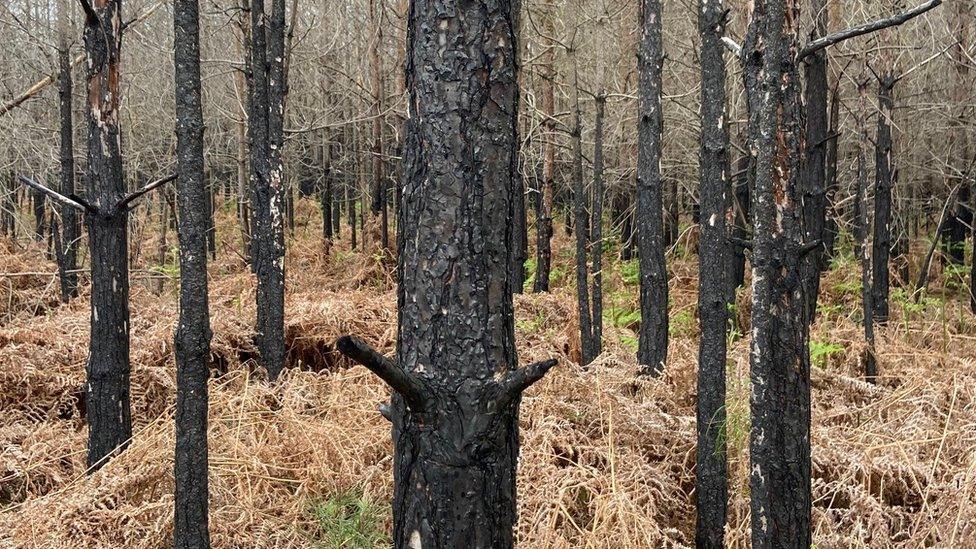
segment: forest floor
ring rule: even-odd
[[[301,201],[295,235],[289,240],[286,318],[290,368],[272,385],[253,361],[254,282],[238,252],[241,242],[230,211],[219,211],[218,258],[210,268],[213,370],[210,388],[210,525],[214,547],[380,547],[388,545],[392,488],[390,425],[376,410],[389,392],[372,373],[341,358],[332,346],[339,334],[356,333],[388,353],[394,351],[396,314],[392,270],[381,254],[349,250],[347,228],[326,259],[322,252],[317,209]],[[698,341],[696,310],[697,265],[685,234],[671,254],[671,343],[665,376],[652,380],[635,380],[636,263],[617,261],[614,246],[608,246],[604,353],[587,368],[579,368],[571,243],[559,227],[554,249],[553,293],[515,296],[518,346],[522,362],[558,356],[560,365],[525,394],[522,404],[518,539],[521,547],[685,547],[694,542],[695,385]],[[157,262],[158,222],[135,227],[131,304],[132,410],[135,434],[128,449],[92,476],[85,475],[86,432],[82,399],[89,319],[87,292],[69,305],[59,305],[54,265],[40,245],[0,246],[0,543],[0,547],[167,547],[171,543],[175,380],[172,335],[177,316],[176,251],[166,247],[166,261]],[[860,379],[859,268],[849,253],[842,253],[824,276],[820,314],[812,332],[814,542],[817,547],[975,547],[976,536],[976,320],[969,311],[964,275],[951,269],[934,277],[931,291],[916,305],[895,289],[890,323],[878,329],[879,381],[875,386]],[[740,327],[730,334],[727,440],[730,466],[729,546],[748,547],[748,340]],[[742,291],[735,312],[744,327],[748,321],[748,290]]]

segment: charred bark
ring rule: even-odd
[[[210,544],[208,525],[208,387],[211,330],[209,317],[207,271],[208,237],[212,220],[204,171],[204,128],[201,95],[198,0],[176,0],[174,4],[174,43],[178,188],[177,192],[180,251],[180,296],[179,319],[175,335],[175,351],[177,367],[176,442],[174,473],[175,494],[174,547],[190,549],[208,548]]]
[[[284,98],[286,91],[284,79],[285,0],[272,0],[270,17],[264,11],[265,0],[251,0],[250,101],[249,130],[250,134],[252,202],[254,217],[253,248],[253,260],[257,277],[257,340],[261,361],[271,379],[277,378],[284,366],[284,234],[285,194],[282,163]]]
[[[640,0],[639,15],[640,41],[638,47],[638,134],[637,199],[636,220],[638,239],[641,323],[639,329],[637,360],[641,374],[655,376],[663,372],[668,348],[668,277],[665,259],[665,242],[662,195],[662,181],[660,168],[663,122],[661,107],[663,52],[661,24],[661,0]]]
[[[878,323],[884,324],[887,320],[889,312],[888,300],[889,290],[889,257],[892,246],[891,229],[892,186],[892,147],[891,118],[893,114],[893,87],[897,80],[893,73],[888,71],[881,76],[878,82],[878,94],[877,98],[879,107],[875,145],[875,175],[874,222],[871,260],[872,274],[870,287],[872,294],[871,298],[872,312]]]
[[[602,352],[603,315],[602,272],[604,183],[603,177],[604,167],[604,148],[603,143],[606,96],[601,93],[596,98],[595,131],[595,141],[593,163],[594,175],[592,193],[591,245],[592,265],[591,312],[590,357],[591,361]]]
[[[511,3],[492,0],[478,4],[458,4],[441,0],[416,0],[410,5],[407,78],[412,117],[406,123],[404,186],[398,216],[398,330],[396,363],[371,351],[354,338],[341,338],[338,348],[371,369],[395,389],[389,416],[393,423],[394,456],[393,545],[399,548],[512,547],[516,510],[515,472],[518,455],[518,408],[522,391],[546,372],[555,361],[517,368],[511,285],[512,182],[517,170],[517,99],[515,14]]]
[[[122,203],[126,190],[122,165],[120,119],[121,90],[119,69],[121,57],[121,0],[106,0],[86,6],[84,40],[87,56],[87,184],[93,208],[86,216],[92,260],[91,321],[90,351],[86,369],[86,415],[89,425],[88,464],[91,469],[99,467],[112,455],[125,447],[132,435],[130,402],[129,313],[128,245],[127,238],[128,210]]]
[[[73,145],[72,70],[69,48],[69,29],[66,0],[63,0],[59,7],[66,10],[60,17],[58,56],[59,69],[58,77],[59,133],[60,138],[59,159],[60,163],[59,180],[59,192],[66,197],[75,194],[75,171]],[[77,252],[80,236],[80,226],[77,212],[75,208],[62,205],[60,209],[61,220],[59,234],[55,236],[60,251],[57,255],[62,302],[67,302],[78,295]]]
[[[868,145],[868,137],[866,127],[866,104],[867,83],[863,82],[858,84],[859,100],[859,107],[857,115],[858,142],[857,163],[857,174],[855,190],[855,200],[858,205],[858,213],[855,223],[855,235],[861,267],[862,318],[866,346],[861,359],[866,382],[876,383],[876,365],[874,347],[875,343],[873,313],[875,309],[873,302],[874,291],[872,287],[872,265],[871,248],[868,239],[869,224],[867,190],[866,150]],[[879,139],[881,129],[879,121]],[[886,115],[882,111],[881,118]]]
[[[541,195],[538,199],[536,220],[537,252],[536,270],[533,290],[535,293],[548,292],[550,288],[551,256],[551,242],[553,235],[553,218],[555,151],[555,99],[554,90],[556,73],[554,66],[555,46],[552,39],[552,13],[542,13],[541,22],[543,27],[545,51],[543,57],[542,109],[544,134],[543,139],[543,160],[541,190]]]
[[[744,75],[749,112],[750,151],[755,157],[756,175],[752,209],[754,218],[750,372],[752,425],[750,434],[752,547],[758,548],[811,546],[810,401],[807,301],[802,276],[804,243],[800,162],[804,153],[796,62],[799,11],[793,0],[758,0],[751,14],[743,51]]]
[[[728,317],[728,280],[726,218],[729,159],[729,137],[725,125],[726,93],[726,77],[722,43],[727,13],[720,0],[702,0],[698,12],[698,29],[701,42],[701,66],[702,84],[701,99],[700,190],[699,295],[698,304],[701,329],[697,389],[697,411],[696,508],[697,512],[696,545],[703,548],[723,548],[727,500],[727,460],[721,431],[725,423],[725,404],[726,332]]]
[[[805,83],[804,91],[806,160],[801,177],[803,203],[802,208],[804,234],[807,242],[820,242],[815,248],[803,258],[802,274],[807,296],[808,318],[811,322],[815,319],[820,286],[821,263],[825,250],[823,238],[827,207],[825,197],[826,159],[829,143],[828,94],[829,89],[827,52],[824,48],[804,59]],[[810,38],[811,42],[827,34],[828,13],[826,0],[811,0],[811,12],[814,18],[814,23]]]

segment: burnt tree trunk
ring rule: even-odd
[[[174,40],[177,154],[177,185],[180,277],[179,320],[175,335],[175,353],[177,365],[176,442],[174,470],[175,494],[174,547],[190,549],[208,548],[210,544],[208,525],[208,387],[211,330],[209,317],[207,271],[208,236],[212,217],[209,211],[208,191],[204,175],[204,128],[201,95],[198,0],[176,0],[174,4]]]
[[[733,179],[734,206],[732,210],[734,220],[730,232],[732,241],[729,250],[729,268],[730,278],[728,291],[729,301],[734,303],[737,289],[745,284],[746,265],[745,242],[749,239],[751,220],[750,216],[751,194],[751,188],[754,182],[754,165],[749,154],[743,153],[738,159],[736,169],[736,175]]]
[[[803,150],[796,56],[799,18],[795,0],[758,0],[752,13],[743,50],[743,71],[749,110],[750,149],[755,155],[756,175],[753,202],[754,231],[752,261],[753,287],[751,318],[752,333],[750,361],[752,427],[750,434],[752,547],[757,548],[811,546],[810,403],[807,298],[802,280],[803,250],[802,205],[800,162]]]
[[[389,247],[388,234],[387,191],[384,173],[382,131],[382,116],[383,82],[382,67],[379,49],[382,39],[381,2],[377,0],[369,0],[369,19],[373,26],[375,32],[370,41],[369,51],[372,87],[372,140],[371,144],[372,166],[372,195],[371,212],[373,216],[379,218],[380,226],[380,245],[384,250]]]
[[[638,145],[636,222],[638,238],[641,319],[637,357],[641,374],[656,376],[663,372],[668,348],[668,277],[665,256],[665,242],[662,195],[662,180],[660,171],[663,121],[661,107],[663,52],[660,0],[641,0],[639,7],[639,30],[641,38],[638,47]]]
[[[582,124],[579,91],[578,66],[574,57],[572,71],[573,123],[571,131],[573,163],[572,168],[573,190],[573,214],[576,230],[575,267],[578,320],[580,336],[580,365],[588,365],[594,357],[592,346],[592,322],[589,290],[587,257],[590,241],[590,220],[588,219],[586,186],[583,177],[582,140]]]
[[[604,183],[603,177],[604,167],[604,147],[603,143],[606,96],[602,93],[596,97],[595,131],[595,139],[593,165],[594,172],[592,194],[591,244],[592,266],[592,282],[591,297],[592,307],[590,343],[591,361],[602,352],[603,315],[602,272]]]
[[[284,43],[285,0],[272,0],[270,18],[264,11],[265,0],[251,0],[250,112],[248,128],[250,132],[252,203],[254,217],[253,246],[253,260],[257,277],[257,340],[261,361],[271,379],[277,378],[284,366],[284,226],[285,204],[282,157],[283,137],[283,114],[285,90],[283,62],[284,58]]]
[[[701,44],[702,103],[700,153],[700,187],[699,296],[698,303],[701,328],[697,389],[697,415],[696,506],[697,513],[696,546],[704,548],[723,548],[727,500],[727,461],[721,431],[725,423],[725,406],[726,332],[728,316],[728,281],[726,217],[729,159],[729,137],[725,125],[726,107],[724,47],[722,43],[727,13],[720,0],[702,0],[698,14],[698,28]]]
[[[806,161],[800,179],[803,202],[802,206],[803,226],[806,241],[820,243],[803,258],[802,274],[806,292],[809,322],[815,319],[820,286],[821,262],[824,254],[823,237],[827,207],[825,197],[826,159],[829,141],[828,96],[829,90],[827,49],[822,49],[804,59],[805,85],[804,89]],[[827,0],[811,0],[810,6],[814,19],[810,40],[815,40],[827,34],[828,18]]]
[[[59,192],[66,197],[75,194],[75,172],[73,146],[72,90],[73,86],[69,45],[69,37],[70,29],[68,21],[66,1],[62,0],[60,7],[66,11],[60,15],[60,22],[58,57],[59,68],[58,79],[59,128],[60,141],[59,158],[60,163],[59,182]],[[60,210],[61,219],[60,234],[54,236],[60,240],[61,251],[58,255],[58,265],[60,274],[61,298],[64,303],[78,295],[77,255],[78,244],[80,237],[80,225],[75,208],[62,206]]]
[[[93,208],[86,216],[91,252],[91,328],[89,357],[86,368],[86,416],[89,424],[88,465],[93,469],[99,467],[112,455],[126,446],[132,435],[130,401],[129,308],[128,248],[127,237],[128,209],[122,202],[126,191],[122,162],[120,120],[121,89],[119,69],[121,57],[121,0],[103,0],[86,12],[84,37],[87,59],[87,184]]]
[[[513,201],[514,206],[513,215],[513,230],[512,245],[513,249],[512,260],[512,292],[522,294],[526,275],[525,263],[528,257],[527,215],[525,201],[525,190],[524,179],[520,168],[514,178]]]
[[[882,324],[887,321],[889,313],[888,297],[889,291],[889,258],[891,247],[892,167],[892,145],[891,118],[893,114],[893,88],[897,79],[890,69],[878,79],[878,103],[879,107],[875,145],[875,183],[873,236],[871,258],[872,274],[870,288],[872,293],[871,300],[873,316]]]
[[[867,189],[866,151],[868,146],[868,138],[866,126],[866,103],[867,83],[863,82],[858,85],[859,101],[856,124],[858,133],[857,174],[855,186],[855,200],[858,205],[858,213],[855,223],[855,236],[858,248],[858,254],[861,265],[861,283],[863,324],[865,339],[865,349],[861,358],[866,381],[874,383],[876,379],[876,365],[874,347],[873,313],[875,309],[873,302],[874,293],[872,279],[872,266],[871,247],[868,241],[869,223]],[[882,105],[881,119],[885,117],[884,105]],[[881,136],[881,130],[879,121],[879,141]]]
[[[832,87],[830,96],[829,129],[830,138],[827,144],[825,174],[825,200],[828,213],[826,217],[823,231],[824,249],[824,254],[821,261],[821,270],[826,270],[829,266],[829,260],[834,256],[836,242],[839,231],[837,219],[838,213],[834,207],[838,184],[838,139],[837,135],[839,126],[840,107],[841,103],[838,84]]]
[[[368,366],[396,390],[388,414],[393,424],[394,457],[393,546],[399,548],[512,547],[516,510],[516,468],[519,451],[518,410],[522,391],[554,365],[554,360],[518,369],[515,345],[510,260],[513,179],[517,168],[517,98],[515,14],[511,2],[492,0],[476,4],[455,3],[450,0],[413,0],[409,18],[407,81],[412,115],[406,125],[404,189],[398,215],[398,333],[396,362],[377,355],[354,337],[340,338],[339,349]]]
[[[533,291],[537,293],[549,291],[551,266],[551,240],[553,236],[553,215],[555,152],[555,99],[554,90],[556,74],[554,65],[555,47],[552,37],[552,14],[547,12],[541,15],[541,21],[545,51],[542,60],[542,96],[543,160],[541,192],[537,209],[536,223],[537,235],[537,260]],[[571,219],[567,215],[567,223]]]

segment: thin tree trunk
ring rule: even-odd
[[[512,548],[516,514],[516,468],[519,451],[518,410],[521,392],[545,373],[555,360],[518,369],[515,345],[510,260],[513,179],[516,175],[517,129],[516,27],[511,3],[495,1],[461,4],[438,0],[415,0],[411,8],[407,71],[408,88],[414,116],[407,120],[404,185],[398,223],[398,330],[396,362],[380,356],[353,337],[340,338],[339,349],[368,366],[396,390],[388,414],[393,423],[394,459],[393,546],[435,548],[473,547]],[[427,40],[426,29],[435,29],[443,40]]]
[[[825,196],[826,207],[828,211],[825,221],[823,234],[824,244],[824,255],[821,262],[821,270],[826,270],[829,266],[829,259],[833,257],[835,253],[836,240],[839,233],[837,219],[838,213],[834,207],[838,184],[838,134],[841,99],[837,82],[831,88],[829,123],[829,139],[826,153]]]
[[[754,219],[750,370],[752,427],[750,433],[752,546],[756,549],[779,547],[807,547],[811,546],[810,403],[807,298],[802,280],[803,243],[800,177],[799,171],[803,150],[799,95],[799,77],[794,57],[797,48],[799,12],[793,0],[758,0],[751,15],[743,51],[745,87],[749,106],[750,151],[756,151],[756,176],[752,207]]]
[[[121,0],[101,0],[86,15],[84,36],[87,58],[87,87],[88,107],[86,111],[88,163],[87,185],[95,211],[86,215],[92,260],[91,321],[90,351],[86,369],[86,414],[89,426],[88,465],[93,469],[101,466],[110,456],[124,448],[132,436],[130,397],[128,242],[127,238],[128,210],[121,202],[126,192],[122,165],[120,119],[121,93],[120,79],[121,41]]]
[[[725,386],[728,280],[726,218],[729,160],[729,139],[725,124],[726,112],[726,80],[723,37],[727,14],[720,0],[702,0],[698,14],[698,27],[701,44],[702,95],[700,161],[700,193],[699,294],[698,304],[701,327],[697,389],[698,394],[697,409],[696,506],[697,513],[696,542],[697,547],[723,548],[727,498],[727,472],[726,453],[721,432],[725,422]]]
[[[592,308],[590,346],[591,360],[602,352],[603,313],[602,276],[604,186],[603,176],[604,166],[603,140],[606,98],[602,91],[596,98],[594,162],[593,167],[594,173],[592,193],[591,245],[592,263],[592,288],[591,292]]]
[[[252,199],[255,221],[254,242],[254,261],[257,278],[257,325],[259,354],[270,379],[276,379],[284,366],[284,217],[285,200],[282,157],[283,137],[283,112],[286,89],[284,79],[285,0],[272,0],[270,18],[264,13],[264,0],[253,0],[251,6],[251,111],[249,119],[251,150],[251,176],[254,193]]]
[[[656,376],[663,372],[668,350],[668,278],[665,257],[665,241],[662,198],[662,182],[660,169],[663,122],[661,107],[663,52],[661,25],[661,0],[641,0],[639,7],[640,42],[638,48],[638,131],[637,204],[636,217],[640,279],[640,305],[641,315],[637,361],[642,374]]]
[[[587,202],[586,187],[583,176],[581,109],[579,99],[578,65],[574,56],[573,61],[573,76],[571,90],[573,101],[573,125],[571,131],[573,163],[572,169],[574,214],[576,229],[576,281],[581,353],[580,364],[585,366],[591,362],[594,357],[593,346],[593,328],[589,292],[587,257],[590,241],[590,221],[587,216]]]
[[[893,114],[893,87],[896,80],[890,64],[878,81],[878,103],[879,107],[875,148],[875,182],[873,238],[871,255],[872,277],[870,286],[872,293],[871,300],[872,312],[878,323],[883,324],[887,321],[889,312],[888,300],[889,286],[889,257],[891,246],[892,168],[892,149],[891,118]]]
[[[859,207],[855,227],[855,235],[858,246],[858,253],[861,264],[862,301],[863,323],[866,347],[862,357],[862,363],[866,381],[876,383],[876,365],[874,347],[873,297],[874,293],[872,286],[872,261],[868,236],[869,218],[868,213],[866,151],[868,144],[866,125],[866,104],[867,82],[858,85],[859,105],[857,116],[858,144],[856,191],[855,199]],[[884,118],[884,111],[879,115]],[[879,136],[881,130],[879,122]]]
[[[208,307],[207,252],[212,216],[208,208],[208,191],[204,175],[204,129],[201,94],[198,0],[176,0],[174,4],[174,39],[177,154],[180,258],[180,297],[179,320],[175,335],[175,352],[177,365],[176,445],[174,470],[175,492],[174,547],[189,549],[208,548],[210,544],[208,525],[208,447],[207,443],[209,358],[211,333]]]
[[[804,236],[807,242],[820,243],[803,258],[802,273],[806,291],[809,322],[815,319],[819,294],[822,257],[824,253],[823,238],[827,207],[825,196],[826,160],[829,142],[828,95],[829,91],[827,50],[823,49],[810,55],[804,62],[805,80],[804,88],[806,161],[800,179],[803,202],[802,209]],[[828,17],[827,0],[811,0],[810,4],[815,23],[810,36],[811,41],[825,36],[828,31]]]
[[[384,250],[389,248],[388,233],[387,203],[387,193],[386,182],[384,173],[382,131],[383,89],[382,65],[379,50],[383,38],[382,25],[382,5],[380,0],[369,0],[369,19],[374,28],[374,33],[370,40],[369,51],[372,86],[372,141],[371,145],[372,163],[372,198],[371,211],[374,217],[378,217],[380,222],[380,245]]]
[[[555,51],[552,35],[552,5],[546,4],[543,8],[544,12],[540,17],[544,36],[542,38],[544,51],[542,55],[542,97],[543,159],[541,189],[541,195],[536,219],[537,239],[537,258],[533,292],[549,292],[551,265],[551,241],[553,234],[553,215],[555,152],[555,98],[554,91],[556,72],[554,63]]]

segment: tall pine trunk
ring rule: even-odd
[[[551,361],[517,369],[510,270],[514,180],[517,168],[517,99],[515,14],[509,1],[491,0],[477,4],[459,4],[446,0],[414,0],[410,9],[407,78],[412,115],[406,125],[404,189],[398,215],[398,337],[396,362],[379,356],[355,338],[341,338],[340,349],[366,365],[396,389],[388,414],[393,423],[394,456],[393,545],[399,548],[512,547],[517,506],[515,474],[519,450],[518,413],[521,392],[555,363]]]
[[[86,413],[89,425],[88,466],[97,468],[110,456],[127,445],[132,434],[130,400],[128,244],[127,240],[128,208],[122,203],[126,190],[122,165],[120,115],[121,97],[120,74],[121,48],[121,0],[103,0],[86,13],[84,39],[87,56],[87,184],[93,208],[86,216],[92,260],[91,321],[90,351],[86,369]]]
[[[66,197],[75,194],[75,171],[73,147],[72,91],[73,87],[69,46],[70,25],[68,19],[66,0],[62,0],[58,8],[63,11],[59,16],[59,34],[58,57],[59,68],[58,81],[59,127],[60,141],[59,158],[60,162],[59,183],[59,192]],[[77,252],[80,235],[80,228],[76,209],[64,205],[60,210],[61,218],[59,238],[61,251],[58,255],[62,301],[67,302],[78,295]]]
[[[637,359],[642,374],[657,376],[663,371],[668,349],[668,278],[665,257],[665,242],[662,195],[662,180],[660,171],[663,122],[661,107],[663,52],[660,0],[642,0],[639,6],[638,85],[638,147],[636,220],[638,240],[641,318]]]
[[[878,79],[878,110],[877,133],[875,141],[875,176],[874,221],[871,260],[872,273],[870,288],[872,293],[871,302],[873,315],[880,324],[886,322],[889,314],[889,258],[891,247],[892,169],[892,145],[891,118],[893,114],[893,89],[896,79],[890,66]]]
[[[283,67],[285,6],[284,0],[272,0],[270,18],[264,11],[265,0],[251,0],[250,110],[248,124],[251,152],[251,167],[252,204],[254,217],[253,246],[253,260],[257,277],[257,339],[261,360],[271,379],[277,378],[284,366],[284,224],[285,204],[282,157],[283,137],[283,115],[285,88]]]
[[[698,443],[696,469],[697,547],[720,548],[724,546],[724,531],[727,501],[727,471],[726,454],[721,433],[725,423],[725,383],[728,280],[726,216],[729,163],[729,139],[725,123],[726,107],[724,47],[721,42],[725,27],[726,13],[720,0],[702,0],[698,14],[698,27],[701,44],[702,103],[700,153],[700,194],[699,293],[698,305],[701,328],[697,390],[697,429]]]
[[[174,4],[174,40],[178,191],[177,195],[180,250],[179,254],[180,274],[179,320],[175,335],[175,351],[177,367],[176,443],[174,468],[175,496],[174,547],[188,549],[208,548],[210,544],[208,525],[208,451],[207,436],[208,414],[208,381],[211,337],[208,302],[207,259],[210,216],[204,172],[204,123],[202,115],[198,0],[176,0]]]
[[[750,365],[752,426],[750,434],[752,547],[757,548],[811,546],[810,405],[807,298],[802,277],[804,242],[802,228],[800,159],[803,151],[796,58],[799,14],[794,0],[758,0],[752,13],[743,50],[745,84],[749,111],[750,150],[755,154],[756,175],[752,206],[754,221]]]

